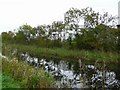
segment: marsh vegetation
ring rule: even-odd
[[[18,81],[19,81],[20,87],[31,88],[97,88],[95,89],[102,88],[120,88],[120,75],[119,71],[120,57],[119,53],[120,49],[118,40],[120,40],[119,34],[119,30],[115,27],[115,23],[116,17],[111,16],[107,12],[102,14],[95,12],[92,8],[84,8],[80,10],[75,8],[72,8],[65,13],[64,17],[64,21],[55,21],[50,25],[40,25],[36,27],[33,27],[27,24],[21,26],[13,32],[12,31],[6,32],[2,32],[1,36],[2,38],[2,55],[8,57],[8,59],[2,59],[3,72]],[[84,19],[84,24],[82,28],[80,24],[81,19]]]

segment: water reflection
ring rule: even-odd
[[[35,57],[31,57],[28,53],[22,53],[20,56],[20,58],[31,65],[34,65],[36,67],[41,67],[47,72],[51,73],[54,77],[56,80],[56,87],[58,88],[62,88],[66,87],[71,88],[95,88],[99,89],[104,88],[120,88],[120,80],[116,79],[116,75],[115,72],[108,70],[105,64],[103,63],[96,63],[93,65],[87,65],[82,63],[80,59],[79,62],[69,62],[61,60],[52,60],[40,59]]]

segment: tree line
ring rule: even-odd
[[[2,32],[1,37],[2,35],[2,43],[21,44],[30,45],[34,45],[40,47],[45,47],[50,48],[57,47],[62,48],[77,49],[81,50],[82,49],[89,50],[93,50],[112,51],[117,51],[118,47],[118,30],[119,29],[115,28],[116,24],[116,17],[110,15],[106,12],[102,14],[98,13],[100,12],[95,12],[92,8],[88,7],[80,10],[76,8],[70,8],[64,15],[64,21],[55,21],[50,25],[40,25],[36,27],[33,27],[27,24],[25,24],[19,27],[16,31]],[[81,27],[81,21],[84,20],[83,25],[83,27]]]

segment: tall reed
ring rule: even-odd
[[[45,72],[40,68],[33,68],[33,67],[28,65],[27,63],[23,62],[18,62],[15,60],[10,60],[2,59],[2,64],[3,68],[2,66],[2,71],[7,73],[11,75],[12,77],[13,78],[18,81],[20,81],[20,83],[21,87],[26,88],[53,88],[55,83],[55,81],[53,77],[51,77],[53,76]]]

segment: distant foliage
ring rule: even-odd
[[[65,48],[74,49],[80,49],[93,50],[112,51],[117,51],[118,37],[118,31],[115,27],[114,28],[115,24],[116,17],[114,17],[106,12],[102,14],[98,13],[100,12],[96,12],[91,8],[88,7],[80,10],[75,8],[72,8],[65,13],[64,16],[64,21],[55,21],[50,25],[40,25],[36,27],[31,27],[31,26],[27,24],[20,26],[17,30],[17,32],[4,32],[1,34],[3,43],[22,44],[29,45],[27,44],[34,45],[40,47],[46,47],[50,48],[57,47],[61,48],[61,47]],[[80,27],[80,23],[81,19],[84,19],[84,28],[82,28]],[[72,36],[71,35],[70,31],[74,32]]]

